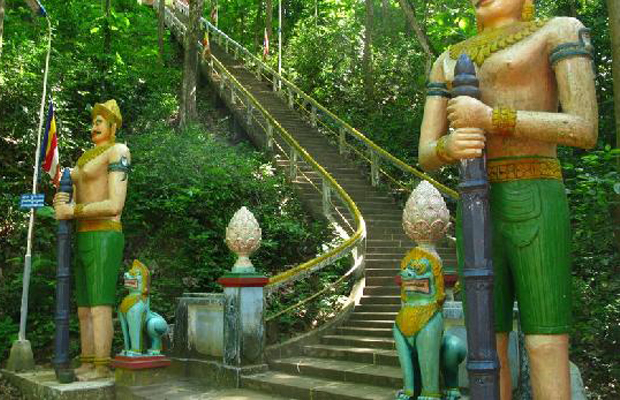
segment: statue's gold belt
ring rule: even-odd
[[[83,232],[106,231],[113,231],[122,232],[122,224],[118,221],[106,219],[100,220],[77,220],[77,232]]]
[[[518,180],[535,179],[549,179],[562,180],[561,168],[559,160],[555,158],[545,158],[528,157],[524,158],[491,159],[487,161],[488,180],[492,183],[506,182]]]

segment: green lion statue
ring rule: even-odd
[[[129,289],[129,293],[119,306],[119,313],[124,341],[124,349],[120,355],[131,357],[149,356],[160,355],[162,350],[162,342],[161,337],[168,332],[168,324],[160,315],[150,310],[150,301],[149,297],[150,287],[150,274],[148,268],[138,260],[134,260],[132,268],[124,274],[125,287]],[[145,355],[146,344],[144,338],[148,339],[149,345]]]
[[[440,259],[436,254],[421,247],[416,247],[410,251],[401,263],[401,271],[397,277],[401,284],[401,309],[397,315],[393,330],[397,350],[403,374],[404,388],[396,394],[396,400],[430,400],[437,399],[456,400],[461,398],[458,382],[458,367],[465,357],[466,350],[462,341],[456,336],[444,334],[442,307],[445,298],[444,283]],[[443,376],[445,391],[443,395],[440,390],[440,371]]]

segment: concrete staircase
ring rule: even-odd
[[[372,399],[376,400],[393,399],[396,391],[402,387],[402,378],[392,333],[393,322],[400,306],[399,289],[394,280],[404,255],[414,244],[404,233],[401,224],[402,210],[391,197],[371,186],[369,179],[361,173],[360,167],[338,153],[338,149],[327,140],[301,116],[287,107],[286,103],[272,91],[270,83],[260,81],[238,61],[212,42],[212,52],[235,77],[278,121],[314,159],[328,171],[353,199],[358,206],[367,224],[366,285],[361,301],[347,321],[332,334],[321,336],[320,343],[303,346],[303,354],[269,361],[270,371],[242,378],[242,387],[274,396],[299,399]],[[321,181],[317,174],[302,164],[294,181],[304,203],[316,214],[322,211],[321,195],[315,188],[321,188]],[[456,266],[455,249],[445,244],[438,249],[445,265]],[[283,153],[276,149],[274,155],[278,167],[288,171],[289,163]],[[336,205],[345,217],[339,221],[344,225],[349,224],[353,226],[343,205]],[[243,111],[239,105],[238,113]]]

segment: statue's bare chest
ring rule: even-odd
[[[509,47],[491,54],[477,69],[477,73],[484,103],[494,106],[499,103],[518,104],[527,105],[522,102],[542,101],[545,105],[556,100],[555,78],[549,62],[544,35],[538,33]],[[446,78],[450,83],[454,78],[454,69],[456,61],[448,58],[444,64]]]
[[[107,179],[108,159],[107,154],[103,154],[83,165],[80,169],[80,180],[84,183],[89,183],[89,182],[105,180]]]

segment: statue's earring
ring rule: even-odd
[[[534,19],[535,9],[534,0],[525,0],[523,5],[522,12],[521,16],[523,21],[531,21]]]

